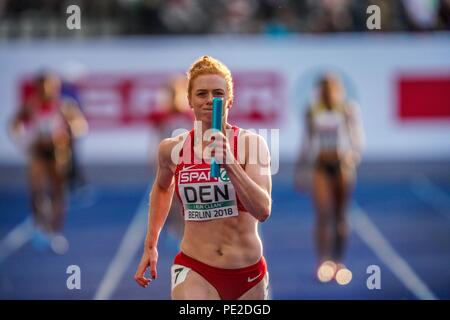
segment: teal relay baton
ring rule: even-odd
[[[212,128],[215,132],[216,130],[221,131],[222,129],[222,111],[223,99],[219,97],[214,97],[212,101]],[[216,178],[220,176],[220,167],[219,162],[218,164],[214,156],[211,160],[210,170],[211,174],[211,176]]]

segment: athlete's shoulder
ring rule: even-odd
[[[262,138],[262,136],[254,131],[254,130],[245,129],[241,128],[239,128],[239,137],[243,137],[248,138],[246,137],[255,138]]]
[[[167,138],[164,139],[160,142],[159,147],[160,152],[164,152],[168,151],[170,152],[173,148],[174,147],[180,143],[184,143],[183,142],[186,138],[188,136],[189,132],[185,132],[183,133],[182,133],[173,137]]]
[[[260,146],[264,147],[268,150],[266,139],[260,134],[259,134],[253,130],[244,129],[240,129],[239,132],[239,141],[245,141],[245,145],[248,146],[249,144],[256,143]]]
[[[314,115],[313,114],[317,108],[315,103],[309,103],[305,108],[303,114],[305,118],[306,119],[310,118]]]
[[[344,110],[345,113],[350,116],[354,116],[358,114],[360,109],[359,105],[356,101],[352,100],[347,100],[344,104],[343,106]]]
[[[308,107],[306,112],[308,117],[313,117],[320,114],[326,110],[324,105],[323,103],[319,101],[314,101],[316,102],[312,102]]]
[[[184,142],[189,134],[189,132],[187,131],[172,137],[163,139],[159,144],[158,153],[159,158],[164,162],[170,159],[172,159],[173,150],[177,149],[181,150],[184,143]]]

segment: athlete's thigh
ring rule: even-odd
[[[269,282],[269,273],[267,272],[264,278],[256,285],[243,294],[239,299],[240,300],[267,300],[268,298]]]
[[[353,188],[355,177],[355,173],[353,169],[349,167],[342,167],[339,173],[335,178],[333,188],[334,188],[335,200],[337,208],[341,209],[346,207]]]
[[[28,176],[31,188],[35,191],[40,190],[41,190],[45,187],[47,171],[46,165],[44,161],[38,158],[31,158],[30,161],[28,169]]]
[[[200,275],[196,272],[190,269],[185,267],[179,266],[179,268],[172,268],[172,291],[171,295],[173,300],[220,300],[220,297],[216,289],[209,283]],[[183,271],[178,269],[183,268]]]
[[[48,167],[48,170],[50,178],[52,190],[55,193],[60,193],[62,192],[64,187],[65,177],[63,173],[58,166],[57,161],[53,160],[51,160],[47,163]]]
[[[324,214],[330,211],[332,207],[333,201],[332,190],[330,180],[326,174],[321,170],[317,169],[314,171],[313,194],[314,205],[319,214]]]

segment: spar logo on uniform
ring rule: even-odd
[[[217,182],[218,180],[217,178],[211,177],[210,173],[210,169],[206,169],[201,169],[189,171],[182,171],[180,174],[179,184],[193,184],[198,183],[213,182]],[[225,177],[222,179],[222,172],[221,175],[221,179],[222,181],[226,181],[228,180],[223,180]]]
[[[221,203],[219,207],[232,204],[227,202],[231,200],[234,204],[235,196],[231,196],[234,191],[227,172],[222,168],[219,178],[215,178],[211,176],[209,167],[204,169],[181,171],[179,179],[179,185],[180,191],[187,203],[196,203],[202,205],[194,207],[197,210],[201,209],[203,210],[207,208],[203,204],[225,201],[225,203]]]

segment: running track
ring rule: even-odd
[[[406,179],[395,180],[371,179],[359,179],[354,195],[351,216],[352,230],[346,262],[354,274],[350,285],[340,287],[337,283],[319,284],[314,279],[315,254],[312,235],[313,215],[309,198],[294,191],[288,173],[273,176],[273,207],[271,219],[260,225],[271,279],[272,299],[450,299],[450,182],[448,178],[437,178],[413,173]],[[146,229],[147,189],[153,178],[149,174],[148,183],[92,183],[88,195],[72,194],[65,233],[70,243],[70,250],[65,256],[58,256],[47,250],[40,251],[35,249],[30,238],[28,195],[25,188],[0,188],[0,299],[170,299],[169,266],[178,249],[176,244],[168,235],[162,234],[159,247],[159,278],[146,289],[140,288],[132,279],[141,255],[144,233]],[[81,290],[68,290],[66,268],[72,264],[81,267]],[[381,268],[381,290],[369,290],[366,285],[367,275],[366,270],[372,264]]]

